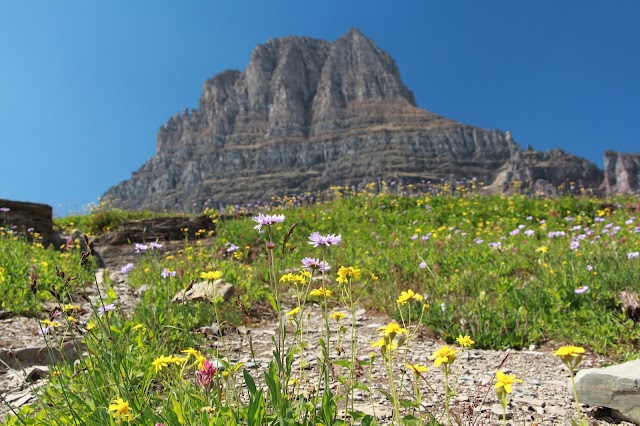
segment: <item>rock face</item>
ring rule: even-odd
[[[640,194],[640,154],[636,154],[620,153],[612,151],[605,151],[604,158],[604,178],[603,187],[607,194]]]
[[[0,226],[6,226],[13,229],[16,232],[25,234],[29,240],[33,240],[33,232],[36,232],[40,234],[42,244],[46,247],[53,242],[54,238],[53,223],[52,215],[53,211],[51,206],[44,204],[6,200],[0,198]],[[31,228],[32,232],[28,232]]]
[[[578,372],[576,376],[576,386],[580,403],[591,405],[611,408],[613,413],[622,420],[629,421],[640,426],[640,359],[622,364],[601,368],[584,369]]]
[[[430,180],[474,177],[486,183],[493,182],[499,171],[518,155],[527,156],[507,132],[477,128],[444,118],[417,107],[412,93],[403,83],[394,60],[356,29],[352,29],[334,42],[298,37],[275,39],[256,47],[245,71],[226,71],[205,82],[198,108],[175,115],[158,132],[156,154],[129,179],[108,190],[104,197],[123,208],[180,211],[199,211],[208,206],[218,207],[222,204],[270,200],[272,196],[325,189],[331,185],[358,185],[381,179],[417,183]],[[524,173],[557,185],[568,179],[598,186],[602,179],[592,164],[575,157],[566,157],[567,172],[563,172],[565,153],[541,154],[540,163],[553,162],[550,167],[530,165]]]

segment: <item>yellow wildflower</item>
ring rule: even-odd
[[[128,403],[119,397],[114,400],[114,402],[109,405],[108,410],[113,411],[112,415],[114,419],[119,420],[131,421],[134,418]]]
[[[549,252],[548,251],[548,247],[546,246],[541,246],[535,249],[536,252],[545,253]]]
[[[434,352],[430,358],[434,360],[434,365],[437,367],[441,365],[442,363],[449,364],[453,363],[455,361],[457,354],[456,350],[447,346],[443,346],[435,352]]]
[[[421,373],[429,371],[429,368],[425,366],[422,366],[418,364],[411,365],[406,363],[405,362],[404,366],[418,375]]]
[[[142,329],[144,329],[144,325],[140,323],[138,323],[132,327],[132,330],[136,331]]]
[[[294,316],[300,311],[300,307],[295,307],[295,308],[289,311],[284,315],[288,316]]]
[[[155,372],[157,373],[163,369],[164,367],[168,367],[168,363],[172,361],[172,357],[168,356],[161,356],[157,358],[152,362],[152,366],[155,368]]]
[[[93,321],[91,321],[87,324],[86,329],[88,331],[90,331],[95,328],[96,325],[95,324]]]
[[[380,278],[379,277],[372,273],[371,274],[370,278],[372,281],[376,281]]]
[[[221,278],[222,276],[221,272],[218,270],[214,270],[216,271],[201,272],[200,277],[200,278],[205,279],[209,281],[214,281]]]
[[[332,293],[331,290],[325,289],[324,287],[320,287],[309,292],[309,296],[314,297],[330,297]]]
[[[400,296],[396,299],[397,304],[401,306],[406,304],[408,301],[412,300],[421,301],[423,300],[423,296],[419,294],[414,293],[413,290],[409,289],[408,291],[402,291]]]
[[[361,270],[353,267],[347,267],[341,266],[337,273],[338,275],[336,281],[342,284],[346,284],[349,278],[359,279],[361,275]]]
[[[495,387],[498,393],[502,392],[503,389],[507,393],[512,393],[512,384],[518,382],[522,382],[522,380],[516,378],[516,375],[511,375],[503,373],[501,370],[497,370],[495,381],[496,379]]]
[[[558,356],[563,362],[566,366],[572,370],[578,366],[582,360],[585,351],[584,348],[570,345],[560,347],[560,348],[554,352],[554,356]]]
[[[331,314],[330,313],[329,317],[336,320],[338,322],[346,317],[346,314],[345,314],[341,312],[335,312]]]
[[[466,347],[470,346],[476,343],[474,341],[469,337],[471,336],[465,335],[466,336],[459,335],[456,339],[456,340],[461,346]]]
[[[393,339],[396,335],[403,334],[408,332],[405,328],[401,328],[399,324],[395,322],[390,322],[388,325],[377,328],[381,331],[380,336],[389,336]]]

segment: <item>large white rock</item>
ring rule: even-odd
[[[173,298],[171,302],[202,301],[209,301],[211,302],[221,297],[224,301],[228,301],[232,296],[234,292],[234,288],[231,284],[223,282],[222,278],[213,282],[205,281],[193,284],[189,289],[179,291]]]
[[[621,419],[640,425],[640,359],[625,363],[602,368],[594,368],[581,370],[576,375],[576,386],[580,403],[595,406],[607,407],[612,409],[612,413]],[[573,392],[569,381],[570,392]]]

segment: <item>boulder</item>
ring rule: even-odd
[[[46,247],[52,243],[54,238],[53,225],[53,211],[51,206],[44,204],[0,199],[0,226],[8,227],[19,233],[24,233],[29,241],[33,241],[33,232],[40,234],[42,244]]]
[[[583,369],[576,374],[576,387],[580,403],[585,404],[610,408],[613,415],[622,420],[632,422],[640,426],[640,359],[625,363],[602,368]],[[569,391],[573,394],[570,382]]]
[[[201,301],[212,301],[218,298],[222,298],[224,301],[228,301],[232,296],[234,292],[234,288],[231,284],[223,282],[222,278],[213,282],[205,281],[199,282],[190,286],[186,290],[182,290],[176,294],[171,302]]]

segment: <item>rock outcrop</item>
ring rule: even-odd
[[[44,204],[0,199],[0,226],[8,227],[10,231],[25,235],[29,241],[34,241],[34,234],[40,242],[46,247],[54,242],[54,235],[53,210],[51,206]]]
[[[604,156],[604,177],[603,188],[607,194],[640,194],[640,154],[619,153],[614,151],[605,151]]]
[[[352,29],[333,43],[298,36],[271,40],[255,49],[245,71],[226,71],[205,82],[198,108],[175,115],[158,132],[156,154],[128,180],[109,189],[103,196],[122,208],[180,211],[201,211],[203,207],[237,203],[269,200],[272,196],[321,190],[333,185],[358,185],[381,179],[417,183],[431,180],[476,178],[486,183],[493,182],[499,171],[518,155],[527,156],[507,132],[477,128],[442,117],[417,107],[412,93],[403,83],[394,60],[356,29]],[[540,157],[541,163],[550,162],[552,166],[529,166],[525,173],[557,185],[569,180],[597,186],[602,182],[593,164],[558,152]]]
[[[601,368],[595,368],[580,370],[576,375],[576,388],[580,402],[584,404],[611,408],[614,415],[622,420],[628,421],[640,426],[640,359],[622,364]]]

